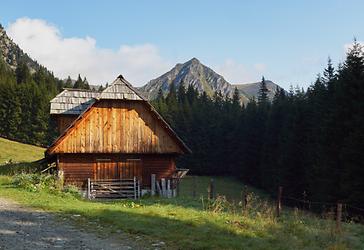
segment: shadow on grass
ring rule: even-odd
[[[271,233],[278,229],[276,227],[269,229],[264,232],[258,232],[258,235],[248,231],[244,233],[244,227],[249,227],[248,225],[240,224],[242,228],[239,233],[234,230],[229,229],[228,220],[224,221],[217,221],[211,222],[211,219],[197,217],[188,219],[173,218],[173,212],[163,217],[151,211],[149,215],[148,212],[141,214],[136,210],[135,212],[119,211],[115,209],[103,209],[99,210],[89,211],[80,214],[90,221],[97,219],[99,223],[106,225],[110,231],[121,230],[131,234],[141,234],[152,238],[156,240],[161,240],[168,243],[167,248],[184,249],[244,249],[250,247],[253,249],[258,246],[263,246],[255,249],[271,248],[284,249],[282,245],[273,246],[271,240],[275,236]],[[72,210],[68,213],[80,213],[79,210]]]

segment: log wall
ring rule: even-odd
[[[59,154],[58,169],[63,171],[64,180],[66,185],[71,184],[83,187],[86,187],[88,178],[93,180],[98,179],[104,179],[131,178],[135,175],[140,180],[143,187],[150,187],[150,182],[151,174],[156,174],[156,179],[159,180],[162,178],[170,178],[175,171],[175,157],[172,155],[131,155],[109,154]]]

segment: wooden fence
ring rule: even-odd
[[[87,198],[90,199],[100,198],[111,199],[118,199],[122,198],[135,199],[140,199],[140,183],[135,176],[133,179],[129,179],[107,180],[92,180],[88,179],[87,192]]]

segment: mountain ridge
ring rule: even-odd
[[[177,89],[182,82],[185,88],[191,85],[196,88],[201,95],[204,91],[212,98],[215,92],[221,92],[222,95],[232,97],[235,87],[238,89],[242,103],[246,103],[253,98],[257,98],[261,82],[238,84],[231,84],[222,76],[207,66],[202,63],[195,57],[184,63],[178,63],[170,70],[158,77],[150,81],[146,84],[138,89],[147,99],[155,99],[157,96],[160,89],[165,96],[169,91],[169,87],[173,83]],[[266,80],[268,91],[268,97],[272,100],[277,88],[281,90],[281,87],[270,80]]]

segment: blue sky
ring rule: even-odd
[[[74,76],[78,72],[88,77],[91,82],[97,83],[111,81],[119,73],[123,73],[137,85],[141,85],[164,72],[177,63],[196,57],[203,63],[220,73],[231,83],[241,83],[260,80],[262,75],[286,88],[291,84],[307,87],[322,70],[329,55],[336,64],[344,60],[345,52],[345,45],[350,44],[355,36],[360,41],[364,36],[364,1],[190,1],[56,1],[12,1],[2,1],[0,11],[0,21],[14,40],[28,53],[61,77],[68,75]],[[77,59],[71,55],[75,50]]]

